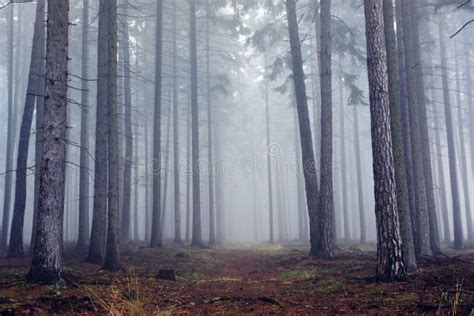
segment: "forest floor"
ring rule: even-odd
[[[261,245],[238,245],[205,249],[197,249],[167,245],[159,249],[151,249],[136,247],[122,255],[123,271],[114,275],[100,270],[100,266],[84,263],[81,257],[67,250],[65,256],[64,278],[70,282],[68,288],[62,288],[29,284],[25,280],[30,260],[0,259],[0,315],[24,313],[49,314],[89,313],[93,314],[138,315],[161,314],[250,313],[265,314],[272,313],[339,314],[358,313],[381,314],[410,313],[443,314],[455,311],[459,316],[474,313],[474,251],[455,252],[447,249],[445,257],[419,259],[419,271],[410,275],[409,281],[390,284],[376,282],[373,278],[376,258],[373,248],[347,247],[337,252],[334,261],[318,260],[308,256],[308,249],[300,245]],[[158,273],[165,268],[176,271],[176,280],[165,280],[161,277],[173,278],[174,274]]]

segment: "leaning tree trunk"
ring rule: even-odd
[[[296,99],[298,116],[303,172],[305,180],[306,198],[310,222],[310,231],[311,253],[316,256],[329,257],[332,255],[332,244],[330,230],[331,221],[323,221],[324,219],[328,220],[327,217],[322,218],[320,212],[318,212],[318,181],[317,177],[309,115],[307,101],[306,88],[304,80],[303,61],[301,51],[301,43],[299,38],[297,17],[295,0],[287,0],[286,5],[292,62],[294,86]],[[324,240],[326,244],[323,248],[320,242],[322,237],[316,235],[320,234],[321,223],[325,228],[326,234]]]
[[[446,37],[445,30],[446,26],[444,17],[442,12],[437,12],[439,20],[438,27],[439,25],[440,54],[442,77],[443,98],[445,114],[447,137],[448,150],[449,168],[451,184],[451,188],[453,208],[454,238],[454,249],[463,249],[463,235],[461,211],[459,195],[457,174],[456,157],[454,139],[453,125],[450,100],[449,91],[449,87],[447,69],[446,44],[445,43]]]
[[[400,227],[401,235],[403,242],[402,247],[404,263],[408,271],[412,272],[416,270],[416,262],[412,231],[411,218],[408,200],[408,195],[403,143],[399,87],[398,67],[396,41],[395,37],[393,4],[392,0],[384,0],[383,5],[385,42],[387,54],[387,66],[389,86],[390,116],[390,121],[392,136],[392,148],[394,159],[398,212],[399,210]]]
[[[81,146],[80,151],[80,164],[79,187],[79,215],[78,240],[76,248],[81,252],[87,249],[87,244],[90,238],[89,217],[89,158],[89,84],[88,80],[89,76],[88,66],[89,60],[89,0],[83,0],[83,7],[82,30],[82,68],[81,107],[81,127],[80,142]]]
[[[43,122],[43,152],[41,164],[41,173],[38,209],[37,235],[31,267],[28,276],[29,281],[53,284],[61,280],[62,260],[62,233],[64,202],[66,151],[67,109],[68,54],[69,12],[69,0],[49,0],[48,5],[46,63],[46,77],[45,98]]]
[[[88,256],[86,261],[95,263],[102,264],[104,259],[106,242],[107,216],[107,189],[108,167],[108,138],[107,134],[108,128],[108,120],[107,116],[108,110],[108,55],[107,51],[108,39],[108,27],[107,0],[100,0],[99,5],[98,31],[97,74],[97,98],[96,121],[95,156],[94,188],[93,217],[90,243]]]
[[[373,158],[373,169],[375,189],[375,207],[377,227],[377,255],[378,259],[377,270],[377,278],[384,281],[394,281],[406,279],[406,272],[402,257],[402,252],[397,203],[397,195],[390,123],[390,104],[389,100],[386,46],[384,40],[384,26],[382,2],[378,0],[366,0],[364,3],[366,28],[367,48],[367,58],[369,85]]]
[[[410,5],[408,0],[402,0],[404,43],[406,63],[407,81],[407,91],[409,114],[412,158],[413,162],[413,168],[415,195],[415,208],[414,212],[416,220],[417,234],[415,237],[415,249],[417,253],[424,255],[432,255],[430,238],[429,223],[429,219],[426,201],[426,191],[423,164],[422,142],[420,131],[420,117],[417,93],[424,93],[421,91],[417,91],[416,78],[416,64],[414,47],[413,32],[414,25],[411,16],[415,12],[411,12]]]
[[[117,104],[117,0],[108,0],[107,7],[108,19],[107,23],[108,27],[108,41],[107,45],[108,61],[108,84],[107,95],[108,111],[107,115],[108,123],[108,163],[109,167],[108,180],[108,221],[106,250],[103,269],[114,272],[120,270],[119,241],[119,173],[118,150],[118,127]]]
[[[124,87],[124,107],[125,149],[125,156],[123,170],[123,184],[122,211],[120,237],[120,244],[125,248],[127,247],[131,236],[130,232],[131,226],[131,198],[133,151],[132,111],[131,80],[130,57],[130,49],[128,23],[127,14],[128,16],[128,3],[126,0],[122,0],[123,14],[121,23],[123,63]]]
[[[173,54],[172,60],[173,68],[173,136],[173,156],[174,188],[174,222],[175,230],[174,239],[175,243],[181,243],[181,213],[180,192],[179,147],[179,137],[178,114],[179,107],[178,98],[177,66],[177,12],[176,1],[173,1],[173,42],[172,46]]]
[[[153,149],[153,166],[152,170],[153,186],[153,205],[151,234],[150,247],[160,247],[162,242],[161,237],[161,171],[161,121],[162,73],[162,48],[163,0],[157,0],[156,33],[155,74],[155,92],[154,115],[154,126]]]
[[[193,197],[192,201],[193,209],[192,238],[191,244],[198,247],[203,246],[201,228],[201,216],[200,183],[199,152],[199,119],[198,96],[198,82],[197,59],[196,11],[196,0],[190,0],[190,44],[191,66],[191,98],[192,124],[192,185]]]
[[[45,50],[44,42],[45,38],[44,18],[45,8],[44,0],[39,0],[37,4],[33,40],[27,91],[20,130],[17,159],[16,181],[14,209],[11,230],[8,257],[23,257],[24,253],[23,246],[23,231],[27,192],[27,185],[26,180],[30,134],[33,118],[36,98],[44,93],[44,83],[39,79],[43,74],[41,73]]]
[[[331,258],[333,254],[335,227],[333,227],[334,206],[333,187],[333,156],[332,95],[331,50],[331,0],[321,0],[321,66],[320,70],[321,94],[321,167],[321,182],[319,196],[317,238],[313,254],[319,257],[327,258]]]
[[[13,30],[14,22],[13,24],[14,6],[11,6],[10,9],[8,21],[9,28],[8,29],[8,40],[7,49],[8,53],[7,80],[8,99],[7,100],[8,107],[7,118],[7,130],[6,159],[4,189],[3,216],[0,243],[0,250],[7,249],[7,241],[10,222],[10,214],[12,190],[13,166],[14,127],[14,119],[15,121],[13,103]]]

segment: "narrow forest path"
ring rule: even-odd
[[[21,311],[43,311],[60,313],[77,312],[102,313],[106,311],[118,314],[130,314],[134,311],[148,314],[159,313],[163,314],[188,313],[197,314],[215,312],[238,313],[371,313],[421,312],[436,313],[441,297],[445,295],[443,304],[445,313],[449,310],[457,293],[461,296],[459,311],[467,314],[474,306],[474,252],[450,253],[451,257],[421,259],[419,272],[411,275],[409,281],[391,284],[377,283],[373,278],[375,253],[367,249],[347,248],[337,254],[335,260],[327,261],[310,258],[306,248],[296,245],[283,246],[262,244],[250,247],[243,245],[202,249],[168,246],[158,249],[137,248],[123,254],[124,271],[114,275],[99,270],[100,266],[83,263],[81,257],[67,252],[64,276],[70,284],[68,289],[26,284],[21,277],[27,272],[29,260],[14,260],[0,259],[0,315]],[[160,279],[158,271],[169,268],[176,272],[176,281]]]

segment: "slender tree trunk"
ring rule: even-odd
[[[196,16],[196,0],[190,0],[190,44],[191,66],[191,86],[192,134],[192,164],[193,200],[192,198],[193,213],[192,245],[200,247],[203,246],[201,228],[201,210],[200,187],[199,149],[199,119],[198,96],[198,82],[197,59]]]
[[[7,103],[8,111],[7,130],[6,159],[4,189],[3,217],[0,244],[0,250],[6,249],[8,242],[8,235],[10,224],[10,217],[11,205],[13,168],[14,124],[15,116],[14,118],[13,97],[13,47],[14,7],[12,4],[9,9],[8,24],[9,25],[8,32],[7,50],[8,54],[7,71],[7,84],[8,96]]]
[[[343,83],[343,75],[341,70],[340,76],[339,87],[340,118],[340,136],[341,172],[342,194],[342,205],[344,229],[344,237],[346,242],[349,242],[351,240],[351,236],[349,224],[348,201],[347,177],[346,166],[346,156],[345,121],[345,107],[343,91],[344,88]]]
[[[294,144],[295,146],[296,168],[295,172],[296,176],[296,197],[297,201],[298,221],[298,240],[303,241],[307,239],[306,222],[306,211],[305,204],[306,198],[304,195],[304,188],[301,180],[301,171],[302,173],[301,160],[302,160],[300,142],[298,130],[298,123],[297,108],[295,103],[294,110],[294,119],[295,137]]]
[[[428,3],[424,0],[419,2],[411,1],[410,3],[412,24],[413,28],[411,31],[413,34],[413,48],[414,48],[416,80],[418,114],[422,149],[423,169],[424,180],[426,196],[426,202],[429,225],[429,234],[431,249],[434,254],[441,254],[441,250],[439,238],[438,223],[436,212],[436,208],[432,173],[430,139],[428,129],[428,122],[426,106],[427,102],[425,95],[425,91],[424,78],[422,68],[423,67],[420,47],[424,44],[420,40],[419,28],[422,31],[423,41],[431,38],[427,22],[424,21],[426,17],[422,16],[418,7],[420,5],[428,5]],[[425,59],[428,64],[433,59],[430,52]]]
[[[66,151],[67,93],[68,52],[69,14],[69,0],[49,0],[48,5],[46,61],[46,75],[45,102],[43,122],[43,152],[41,164],[41,172],[38,207],[37,237],[30,270],[28,276],[29,281],[52,284],[61,281],[62,259],[63,223]]]
[[[406,63],[407,79],[407,90],[409,114],[411,143],[412,149],[413,169],[415,193],[415,207],[417,233],[415,245],[415,251],[420,254],[425,255],[432,255],[430,238],[429,219],[426,201],[426,191],[423,164],[422,141],[420,131],[420,117],[417,93],[424,93],[421,91],[417,91],[416,65],[413,34],[413,28],[416,27],[413,23],[411,16],[415,12],[411,12],[410,4],[408,0],[402,0],[404,41]]]
[[[362,169],[361,155],[360,134],[359,127],[358,108],[355,104],[353,107],[354,131],[354,149],[356,161],[357,187],[357,194],[359,213],[360,235],[360,243],[365,245],[366,241],[366,221],[365,217],[364,194],[363,186]]]
[[[79,232],[77,246],[77,250],[81,251],[85,251],[90,238],[89,217],[89,136],[89,85],[88,81],[89,77],[88,65],[89,61],[89,0],[83,0],[82,35],[82,78],[81,85],[81,125],[80,144],[81,142],[80,155],[79,196],[79,224],[78,228]]]
[[[394,281],[406,279],[406,272],[402,257],[401,239],[397,203],[397,194],[390,122],[389,83],[387,69],[387,58],[384,34],[383,3],[377,0],[366,0],[364,4],[367,45],[367,57],[371,120],[371,128],[373,155],[373,167],[375,190],[375,208],[377,227],[377,278],[384,281]]]
[[[163,239],[164,233],[164,226],[166,219],[166,214],[168,197],[168,187],[170,164],[170,159],[169,155],[171,151],[171,110],[172,109],[168,108],[168,113],[166,125],[166,137],[165,144],[166,148],[163,157],[165,157],[164,168],[162,169],[163,173],[163,189],[161,209],[162,211],[160,219],[161,221],[160,225],[161,239]]]
[[[123,8],[123,15],[121,18],[121,24],[123,64],[124,86],[124,114],[125,142],[125,156],[123,168],[123,182],[122,211],[120,237],[120,244],[125,248],[127,247],[130,239],[131,219],[131,198],[133,151],[132,109],[131,83],[130,50],[128,23],[128,4],[127,0],[121,0],[121,4]]]
[[[331,222],[318,211],[318,182],[315,163],[313,145],[307,101],[306,88],[304,80],[303,63],[301,52],[301,45],[298,32],[298,26],[295,0],[287,0],[286,5],[292,62],[294,84],[298,115],[299,129],[302,154],[302,164],[305,181],[306,197],[308,210],[310,221],[310,231],[311,253],[313,255],[323,257],[332,257],[332,251],[331,234],[326,234],[324,239],[325,245],[323,246],[321,242],[321,235],[325,235],[319,230],[323,228],[330,231]]]
[[[474,122],[474,105],[473,84],[471,71],[466,71],[466,83],[467,89],[466,91],[468,95],[468,113],[470,122]],[[470,147],[471,169],[471,175],[474,176],[474,124],[469,124],[469,139]],[[472,61],[469,54],[465,53],[464,56],[464,67],[467,69],[472,69]],[[470,45],[468,41],[465,41],[464,45],[464,49],[466,52],[469,51]]]
[[[333,257],[333,251],[335,232],[335,227],[333,227],[334,206],[333,187],[333,130],[332,121],[333,117],[332,108],[332,75],[331,64],[332,60],[331,47],[331,0],[321,0],[321,68],[320,70],[321,94],[321,182],[319,196],[318,236],[316,240],[316,245],[314,254],[320,257],[329,258]]]
[[[469,179],[469,175],[467,163],[467,155],[465,147],[464,129],[464,125],[463,106],[461,98],[461,83],[459,65],[458,58],[456,55],[454,58],[455,63],[456,83],[456,103],[458,115],[458,128],[460,148],[460,160],[459,164],[461,169],[462,180],[465,212],[467,232],[467,237],[468,241],[474,241],[474,237],[472,223],[472,218],[470,200]],[[457,53],[455,44],[455,54]]]
[[[107,240],[106,250],[103,269],[114,272],[120,270],[119,239],[119,179],[118,146],[118,131],[117,100],[117,0],[108,0],[107,10],[108,14],[108,83],[107,95],[108,103],[108,111],[107,115],[108,121],[108,162],[109,166],[108,181],[108,217]]]
[[[155,79],[155,93],[154,116],[153,158],[153,166],[152,170],[153,174],[153,213],[151,233],[150,247],[160,247],[162,243],[161,236],[162,236],[161,229],[161,157],[161,120],[162,74],[162,48],[163,0],[157,0],[156,34]]]
[[[191,241],[192,220],[191,222],[192,206],[191,202],[192,196],[192,164],[191,159],[192,155],[191,150],[192,142],[191,137],[192,139],[191,118],[191,110],[190,105],[187,110],[187,166],[186,179],[187,183],[186,196],[186,223],[185,242],[188,243]]]
[[[216,239],[219,244],[223,242],[224,236],[224,219],[223,211],[224,213],[223,198],[223,182],[222,184],[223,169],[219,170],[220,151],[221,146],[220,141],[222,133],[222,129],[218,127],[220,126],[217,120],[214,130],[213,128],[214,135],[215,155],[216,159],[215,176],[215,181],[216,193],[215,197],[216,207]]]
[[[407,187],[408,203],[408,207],[412,230],[412,240],[415,248],[416,248],[418,232],[417,228],[416,219],[415,189],[414,182],[412,153],[409,114],[408,102],[407,79],[406,65],[405,60],[406,56],[405,51],[404,24],[402,12],[402,0],[396,0],[396,23],[397,27],[396,31],[397,37],[397,50],[398,72],[399,84],[400,106],[400,114],[402,127],[403,145],[403,151],[405,167],[405,175]],[[402,210],[400,214],[402,221],[404,217]],[[408,265],[406,269],[410,270],[411,269]],[[403,205],[399,205],[400,209],[404,206]],[[404,229],[402,227],[402,234]]]
[[[88,256],[86,261],[95,263],[102,264],[104,259],[105,254],[107,226],[107,193],[108,171],[108,77],[109,79],[108,70],[108,13],[107,0],[100,0],[99,4],[98,35],[98,46],[97,75],[98,79],[97,86],[96,134],[95,147],[95,164],[93,214],[91,237]]]
[[[134,218],[133,240],[136,241],[140,240],[139,233],[139,211],[138,207],[139,193],[139,155],[138,146],[137,142],[134,146],[135,165],[134,180]]]
[[[416,270],[416,261],[412,230],[410,211],[408,201],[408,194],[406,176],[406,170],[404,157],[403,138],[401,116],[399,85],[397,52],[394,25],[394,13],[392,0],[384,0],[383,4],[384,24],[385,42],[387,54],[387,65],[389,88],[390,114],[390,121],[392,137],[392,148],[394,159],[398,211],[399,213],[401,235],[403,242],[402,247],[404,263],[408,271],[412,272]]]
[[[313,45],[312,44],[313,52],[313,58],[311,59],[313,68],[313,74],[312,79],[314,88],[313,99],[313,117],[314,139],[315,159],[317,166],[320,161],[319,153],[318,149],[321,143],[321,126],[319,125],[321,121],[321,95],[316,91],[321,89],[320,72],[321,66],[320,61],[319,51],[321,39],[321,26],[320,19],[321,17],[318,11],[320,8],[320,0],[314,0],[314,39],[311,37]],[[316,168],[317,172],[320,168]]]
[[[451,240],[451,232],[449,220],[449,216],[445,179],[445,171],[443,155],[440,133],[441,125],[440,121],[440,117],[442,113],[440,108],[434,110],[434,124],[436,149],[438,176],[439,181],[438,185],[439,187],[440,205],[443,223],[444,233],[444,241],[448,244]],[[442,105],[437,106],[442,108]],[[433,88],[431,92],[433,95]],[[434,100],[434,97],[431,98]]]
[[[267,155],[267,177],[268,191],[269,213],[269,235],[270,243],[274,243],[274,216],[272,178],[272,146],[270,130],[270,118],[269,97],[269,93],[268,80],[269,80],[266,76],[267,60],[265,51],[264,60],[265,75],[264,82],[264,87],[265,109],[266,135]]]
[[[145,145],[144,143],[145,149],[145,185],[145,242],[149,244],[151,237],[151,223],[152,217],[151,215],[149,202],[150,200],[150,180],[149,157],[149,123],[148,108],[145,104],[144,114],[145,112],[144,123],[144,139]],[[147,96],[145,100],[148,100]]]
[[[173,158],[174,168],[173,166],[174,174],[174,218],[175,234],[174,239],[175,243],[181,243],[181,215],[180,192],[179,147],[179,143],[178,106],[178,102],[177,63],[177,53],[178,55],[177,46],[177,12],[176,1],[173,1],[173,45],[173,55],[172,59],[173,67]]]
[[[8,256],[14,258],[23,257],[24,253],[23,246],[23,231],[27,192],[27,185],[26,181],[30,134],[34,112],[36,96],[44,94],[44,85],[39,78],[44,74],[41,74],[43,60],[45,51],[44,50],[45,33],[44,20],[45,4],[43,0],[37,2],[33,41],[27,90],[25,101],[23,116],[20,129],[20,134],[18,147],[17,162],[15,196],[14,208],[9,247]]]
[[[445,18],[442,12],[437,12],[439,20],[438,27],[439,25],[440,54],[442,78],[443,98],[445,114],[448,147],[449,167],[453,208],[454,238],[454,249],[463,249],[463,235],[461,211],[459,196],[456,160],[456,155],[454,145],[454,139],[453,124],[449,92],[449,87],[447,69],[446,44],[445,45],[446,36],[445,31],[446,27],[445,22]]]
[[[209,0],[207,0],[206,3],[206,73],[207,81],[206,79],[207,103],[208,107],[207,111],[208,127],[208,155],[209,171],[208,169],[209,193],[209,245],[216,245],[215,211],[214,204],[214,178],[213,143],[213,108],[211,102],[211,87],[210,66],[211,68],[210,59],[210,28],[211,10]]]

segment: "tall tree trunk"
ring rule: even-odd
[[[466,71],[466,83],[467,89],[466,91],[468,95],[468,105],[469,121],[474,123],[474,105],[473,84],[471,71]],[[471,169],[471,175],[474,176],[474,124],[469,124],[469,141],[470,147]],[[464,56],[464,67],[467,69],[472,69],[472,59],[470,58],[470,54],[465,53]],[[464,49],[466,52],[469,51],[470,46],[469,41],[465,41],[464,45]]]
[[[190,44],[191,66],[191,87],[192,135],[192,177],[193,197],[192,201],[193,209],[193,219],[192,240],[191,244],[198,247],[203,246],[201,228],[201,210],[200,187],[199,149],[199,119],[198,96],[198,82],[197,59],[197,46],[196,23],[196,0],[190,0]]]
[[[384,34],[383,3],[377,0],[366,0],[364,4],[367,45],[367,57],[371,120],[371,132],[372,138],[375,205],[377,228],[377,278],[384,281],[394,281],[406,279],[406,272],[402,257],[401,239],[397,203],[397,194],[390,122],[389,83],[387,69],[387,58]]]
[[[445,31],[446,27],[445,22],[445,18],[442,12],[437,12],[439,20],[438,22],[439,30],[440,52],[442,79],[443,98],[445,114],[448,147],[449,167],[453,208],[454,238],[454,249],[463,249],[463,229],[459,196],[457,173],[456,158],[454,143],[454,139],[453,124],[449,92],[449,88],[447,68],[446,43],[445,45],[446,36]]]
[[[320,71],[321,93],[321,174],[321,182],[319,196],[319,210],[316,246],[314,250],[314,255],[325,258],[332,258],[333,252],[335,229],[333,226],[334,206],[333,187],[333,131],[332,121],[333,117],[332,112],[332,75],[331,64],[332,60],[331,47],[331,0],[321,0],[321,67]]]
[[[397,51],[398,71],[400,104],[400,114],[402,127],[403,145],[403,150],[405,169],[405,176],[407,187],[408,207],[412,231],[411,241],[412,240],[415,248],[416,248],[418,232],[417,228],[416,219],[415,187],[414,182],[411,138],[409,114],[408,102],[407,79],[406,65],[405,60],[406,56],[405,51],[404,24],[402,10],[402,0],[396,0],[396,20]],[[406,220],[401,210],[400,215],[401,220]],[[410,270],[411,269],[408,265],[406,269]],[[398,207],[402,208],[403,204]],[[402,235],[404,229],[402,227]]]
[[[156,35],[155,70],[155,92],[154,115],[154,126],[153,149],[153,166],[152,170],[153,174],[153,206],[151,234],[150,247],[160,247],[162,243],[161,238],[161,187],[161,122],[162,74],[162,54],[163,4],[163,0],[157,0]]]
[[[298,240],[303,241],[307,240],[306,221],[307,221],[305,204],[306,198],[304,195],[304,189],[301,177],[302,168],[301,165],[301,159],[302,161],[300,142],[298,130],[298,123],[297,108],[295,103],[294,108],[294,118],[295,138],[294,143],[295,147],[296,167],[296,180],[296,197],[297,201],[298,223]]]
[[[107,104],[108,111],[107,115],[108,121],[108,162],[109,166],[108,181],[108,221],[106,250],[103,269],[114,272],[120,270],[119,241],[119,185],[118,130],[117,99],[117,0],[108,0],[107,6],[108,18],[108,41],[107,45],[108,61],[108,75]]]
[[[179,143],[178,106],[178,93],[177,70],[177,53],[178,55],[177,46],[177,12],[176,1],[173,1],[173,45],[173,55],[172,59],[173,67],[173,156],[174,168],[173,166],[174,174],[174,220],[175,232],[174,239],[175,243],[181,243],[181,215],[180,192],[179,147]]]
[[[165,158],[164,166],[162,170],[163,172],[163,188],[161,210],[160,225],[161,239],[163,239],[164,233],[164,226],[166,219],[167,202],[169,197],[168,194],[168,187],[170,164],[170,159],[169,155],[171,151],[171,121],[172,117],[170,108],[168,108],[166,127],[166,136],[165,145],[166,147],[165,152],[163,155]]]
[[[309,115],[307,101],[306,88],[304,80],[303,63],[301,52],[301,43],[299,38],[297,17],[295,0],[287,0],[286,5],[292,62],[294,84],[298,115],[300,139],[302,154],[302,164],[305,181],[306,197],[307,204],[310,221],[310,232],[311,254],[316,256],[327,257],[332,256],[332,248],[331,235],[327,233],[324,239],[325,244],[322,248],[321,239],[321,227],[330,231],[331,222],[318,211],[318,181],[317,177]]]
[[[269,93],[268,80],[269,80],[266,76],[267,62],[266,53],[265,51],[264,60],[264,66],[265,70],[264,81],[265,115],[266,133],[266,143],[267,147],[266,151],[267,155],[267,179],[268,191],[269,213],[269,237],[270,243],[274,243],[274,216],[272,178],[272,154],[271,150],[272,145],[270,131],[270,120],[269,97]]]
[[[45,33],[44,20],[45,4],[43,0],[37,2],[34,31],[27,90],[25,101],[23,116],[20,129],[20,134],[18,148],[16,178],[15,197],[13,217],[10,238],[8,257],[23,257],[24,253],[23,246],[23,231],[27,191],[27,185],[26,181],[30,133],[33,119],[36,97],[44,93],[44,85],[39,79],[42,75],[41,70],[45,51],[44,50]]]
[[[424,93],[417,89],[416,66],[413,32],[414,25],[411,16],[416,13],[411,12],[410,4],[408,0],[403,0],[402,4],[405,58],[407,77],[407,91],[409,114],[413,167],[415,198],[415,208],[414,213],[416,218],[417,236],[415,236],[415,251],[420,254],[427,255],[432,255],[430,238],[429,223],[429,219],[426,201],[426,191],[423,164],[422,141],[420,131],[420,117],[417,93]]]
[[[28,279],[33,282],[53,284],[61,280],[62,260],[62,229],[63,221],[66,153],[67,105],[68,55],[69,11],[69,0],[49,0],[47,8],[48,15],[47,24],[46,73],[45,101],[43,123],[43,152],[41,164],[41,173],[38,208],[37,236],[30,270],[28,274]]]
[[[187,160],[186,181],[187,185],[186,192],[186,223],[185,242],[188,243],[191,241],[192,221],[191,222],[192,210],[192,206],[191,202],[192,198],[192,165],[191,161],[192,155],[191,150],[192,152],[192,142],[191,137],[192,139],[191,116],[191,109],[188,105],[187,114],[187,121],[186,119],[187,125]]]
[[[339,81],[339,92],[340,114],[340,136],[341,172],[342,194],[342,208],[344,228],[344,237],[346,242],[350,242],[351,238],[349,223],[348,202],[347,176],[346,167],[346,150],[345,127],[345,107],[343,91],[344,88],[343,83],[343,75],[341,70]]]
[[[367,227],[366,229],[366,219],[364,201],[364,191],[362,173],[361,151],[360,138],[359,124],[358,111],[358,106],[354,105],[353,107],[354,131],[354,149],[356,161],[357,190],[357,194],[359,213],[360,235],[360,243],[364,245],[367,241],[366,236]]]
[[[311,60],[313,76],[312,77],[312,83],[314,88],[313,99],[313,118],[314,138],[315,160],[318,167],[320,160],[319,153],[318,149],[321,143],[321,128],[320,124],[321,120],[321,95],[317,91],[317,90],[321,91],[320,72],[321,66],[320,61],[319,50],[321,39],[321,24],[320,18],[321,18],[319,10],[320,8],[320,0],[314,0],[314,39],[312,35],[311,37],[312,43],[313,57]],[[317,166],[316,170],[320,170]]]
[[[207,101],[208,109],[207,107],[208,130],[208,158],[209,164],[208,168],[209,202],[209,245],[216,245],[216,236],[214,198],[214,178],[213,143],[213,108],[211,102],[211,87],[210,66],[211,68],[210,59],[210,28],[211,10],[209,0],[207,0],[206,3],[206,75],[207,79],[206,81]]]
[[[127,0],[121,0],[121,5],[123,9],[123,14],[121,24],[123,64],[124,86],[124,117],[125,139],[125,156],[123,168],[123,182],[122,211],[120,237],[120,245],[126,248],[130,239],[131,219],[131,198],[133,151],[132,109],[131,83],[130,50],[128,23],[128,4]]]
[[[438,182],[440,203],[440,207],[443,225],[444,239],[445,244],[451,242],[451,231],[449,221],[449,214],[447,202],[447,197],[445,181],[445,172],[443,154],[440,133],[441,126],[440,119],[440,115],[442,115],[441,109],[438,107],[442,107],[442,104],[439,104],[434,110],[433,120],[434,124],[436,149],[437,164],[438,176]],[[431,95],[432,100],[435,100],[434,89],[431,89]],[[429,76],[431,77],[432,86],[434,86],[433,76]]]
[[[89,155],[89,82],[88,84],[89,76],[89,26],[89,0],[83,0],[82,35],[82,68],[81,75],[82,79],[81,84],[81,127],[80,142],[81,146],[80,151],[80,164],[79,187],[79,220],[77,250],[81,251],[85,251],[90,238],[89,217]]]
[[[403,138],[401,116],[398,69],[397,52],[394,25],[394,13],[392,0],[384,0],[383,5],[384,24],[385,42],[387,54],[387,65],[389,88],[390,116],[390,122],[392,137],[392,148],[394,160],[398,210],[399,214],[401,236],[403,241],[402,245],[403,257],[407,270],[411,272],[416,271],[416,261],[412,230],[410,211],[408,201],[408,194],[406,176],[406,170],[404,157]]]
[[[104,259],[105,253],[107,226],[107,193],[108,171],[108,106],[108,55],[107,51],[108,43],[108,21],[107,0],[99,0],[98,34],[97,71],[97,98],[96,121],[95,156],[94,189],[93,214],[91,237],[88,256],[86,261],[95,263],[102,264]]]
[[[8,235],[10,224],[10,219],[11,205],[13,168],[14,124],[15,116],[14,118],[13,97],[13,43],[14,13],[14,7],[13,5],[9,7],[8,26],[9,24],[8,33],[7,50],[8,54],[7,71],[7,85],[8,95],[7,104],[8,110],[7,130],[6,159],[4,189],[3,217],[0,244],[0,250],[7,249]]]
[[[216,207],[216,237],[217,243],[222,243],[224,238],[224,216],[223,193],[222,182],[223,170],[220,170],[218,164],[216,164],[215,173],[215,181],[216,193],[215,197]],[[220,161],[220,153],[221,143],[220,143],[222,132],[223,132],[217,120],[214,130],[213,128],[214,136],[214,143],[215,147],[214,149],[216,161]]]
[[[474,241],[474,238],[472,222],[472,217],[470,201],[469,179],[469,175],[467,163],[467,155],[465,147],[464,126],[463,106],[461,96],[461,83],[459,65],[458,58],[460,57],[455,56],[454,59],[455,63],[456,83],[456,104],[458,115],[458,128],[460,148],[459,155],[460,153],[460,163],[459,163],[461,170],[465,211],[467,232],[467,237],[468,241]],[[457,54],[456,45],[455,43],[455,55]]]
[[[438,225],[436,210],[431,161],[431,156],[430,139],[428,129],[428,122],[426,106],[427,102],[425,95],[425,91],[424,78],[422,68],[423,67],[420,47],[424,44],[420,40],[420,30],[422,31],[423,41],[429,40],[431,37],[425,17],[420,14],[420,9],[416,6],[429,4],[425,0],[417,2],[413,1],[410,2],[412,25],[414,55],[415,57],[415,64],[417,97],[417,101],[422,151],[424,183],[425,185],[427,211],[429,223],[429,233],[431,249],[434,254],[441,254],[441,250],[439,238]],[[430,52],[425,59],[428,64],[433,59]]]

